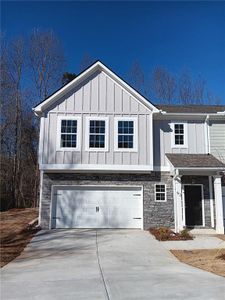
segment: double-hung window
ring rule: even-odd
[[[93,151],[97,150],[102,151],[100,150],[107,151],[108,145],[108,140],[107,142],[108,136],[108,120],[107,118],[97,117],[88,117],[87,120],[87,128],[88,132],[86,135],[86,150],[93,150]]]
[[[182,122],[176,122],[172,123],[172,147],[175,148],[183,147],[187,147],[187,124]]]
[[[80,118],[78,117],[59,117],[58,120],[58,127],[57,131],[58,137],[58,149],[69,150],[78,150],[79,145],[80,127]]]
[[[137,151],[137,120],[136,118],[122,117],[120,118],[115,118],[115,126],[114,147],[116,151]]]
[[[164,184],[156,184],[155,187],[155,201],[158,202],[165,202],[166,200],[166,185]]]

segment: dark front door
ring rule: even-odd
[[[188,226],[203,225],[202,216],[202,191],[201,186],[195,185],[186,185],[184,189],[185,193],[185,208],[186,226]]]

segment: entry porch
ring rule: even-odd
[[[222,192],[222,178],[224,174],[225,167],[224,164],[211,155],[169,154],[167,156],[171,166],[171,174],[173,175],[174,207],[175,231],[178,232],[185,228],[196,229],[204,229],[211,228],[215,229],[217,234],[224,234],[224,216]]]

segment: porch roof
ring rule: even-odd
[[[198,169],[212,169],[225,170],[225,164],[224,164],[219,160],[211,154],[166,154],[166,156],[174,168],[181,169],[186,169],[190,168],[190,169],[194,168]]]

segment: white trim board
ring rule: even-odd
[[[166,184],[162,182],[158,182],[160,183],[155,183],[154,186],[154,200],[155,202],[159,202],[163,203],[167,202],[167,184]],[[156,193],[164,193],[162,192],[156,192],[156,186],[159,185],[164,185],[165,187],[165,193],[164,191],[165,196],[165,200],[156,200]]]
[[[56,151],[80,151],[81,147],[81,136],[82,132],[81,117],[79,116],[58,116],[57,119],[57,123],[56,142]],[[76,142],[76,147],[62,147],[60,146],[61,142],[61,121],[63,120],[75,120],[77,121],[77,125]]]
[[[138,117],[130,117],[124,116],[126,117],[114,117],[114,151],[117,152],[137,152],[138,150]],[[134,126],[133,137],[133,148],[118,148],[118,122],[121,121],[133,121]]]
[[[118,172],[122,171],[135,172],[149,172],[153,171],[153,166],[149,165],[105,165],[85,164],[44,164],[40,165],[40,170],[47,171],[72,171],[76,172],[85,171],[104,171],[102,172],[110,171],[114,171]]]
[[[188,130],[187,121],[178,120],[176,121],[172,120],[170,123],[170,126],[172,130],[171,133],[171,148],[188,148]],[[175,144],[175,124],[179,124],[183,125],[184,133],[184,144],[178,145],[180,144]]]
[[[93,116],[87,116],[85,119],[85,151],[94,152],[106,152],[108,151],[109,139],[109,117]],[[101,121],[105,121],[105,135],[104,133],[105,139],[105,147],[103,148],[91,148],[89,147],[90,129],[90,122],[91,120],[96,121],[94,120]]]
[[[109,77],[123,88],[128,92],[136,99],[140,102],[140,104],[145,106],[145,108],[149,110],[151,112],[159,112],[159,110],[151,103],[123,80],[108,68],[102,63],[98,61],[92,65],[73,80],[65,86],[63,87],[52,95],[36,106],[33,109],[36,115],[41,115],[48,107],[52,105],[58,100],[62,97],[68,92],[80,84],[86,79],[93,74],[98,71],[102,71]]]

